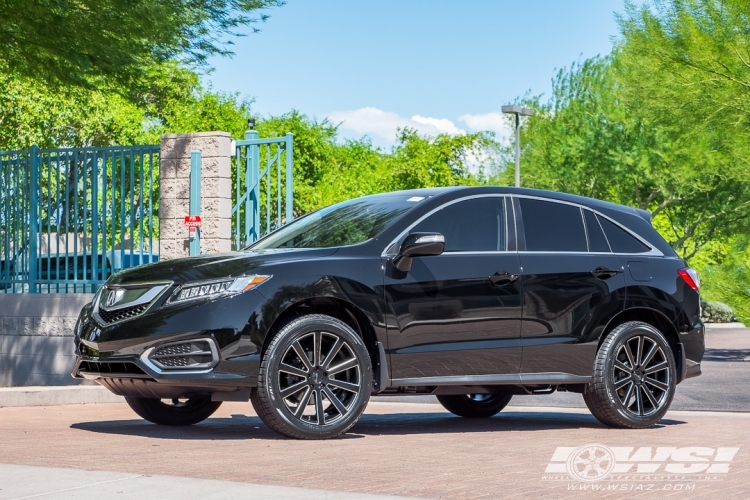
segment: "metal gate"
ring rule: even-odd
[[[158,185],[159,145],[121,147],[41,149],[35,148],[19,151],[0,151],[0,291],[7,293],[20,292],[94,292],[114,271],[158,260],[158,207]]]
[[[244,140],[236,141],[233,193],[234,205],[232,211],[233,236],[232,245],[235,250],[241,249],[277,228],[293,220],[293,134],[289,133],[284,137],[268,138],[260,139],[257,131],[247,131]]]

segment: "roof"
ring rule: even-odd
[[[422,188],[381,194],[386,195],[435,196],[460,192],[467,195],[474,193],[479,194],[495,193],[500,194],[513,194],[544,197],[578,204],[607,211],[615,211],[638,215],[650,222],[650,214],[639,209],[597,199],[559,192],[546,190],[527,188],[518,188],[506,186],[453,186],[449,187]]]

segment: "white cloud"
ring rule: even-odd
[[[497,140],[501,142],[508,142],[514,132],[512,123],[508,115],[498,112],[492,112],[483,114],[465,114],[459,117],[459,121],[463,122],[471,129],[475,131],[490,131],[495,132]]]
[[[444,118],[437,118],[423,117],[419,115],[415,115],[410,119],[417,123],[433,127],[442,133],[446,133],[452,135],[462,135],[466,133],[464,130],[458,128],[451,120]]]
[[[395,113],[372,107],[367,107],[354,110],[332,112],[327,117],[334,123],[341,123],[341,128],[351,131],[358,135],[369,135],[377,142],[385,141],[392,144],[396,139],[397,129],[407,127],[415,129],[421,134],[435,136],[442,133],[454,134],[465,134],[466,132],[455,125],[451,120],[444,118],[434,118],[415,115],[410,118],[403,117]]]

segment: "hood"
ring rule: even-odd
[[[263,267],[294,261],[313,259],[328,256],[336,252],[337,248],[327,248],[323,249],[289,249],[253,250],[223,254],[203,255],[162,261],[124,270],[111,276],[108,282],[112,284],[122,284],[167,281],[172,281],[178,285],[188,282],[263,273]]]

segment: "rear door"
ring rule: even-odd
[[[599,338],[606,321],[624,307],[625,283],[620,259],[612,253],[596,215],[589,210],[573,204],[529,197],[516,197],[514,201],[523,231],[519,230],[519,253],[523,274],[523,294],[524,302],[521,340],[523,348],[522,373],[562,373],[590,376]]]
[[[502,196],[485,196],[449,203],[417,224],[409,232],[440,232],[445,238],[445,250],[442,255],[414,258],[411,270],[406,274],[385,270],[385,297],[394,329],[389,326],[388,338],[394,384],[416,385],[415,379],[427,377],[459,377],[518,373],[521,359],[520,335],[521,313],[520,265],[515,246],[515,234],[510,199]]]

